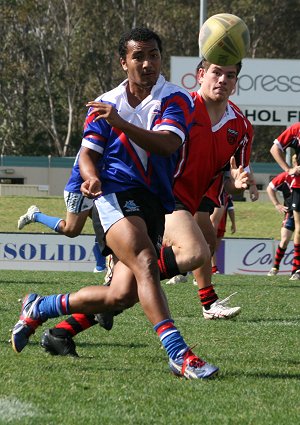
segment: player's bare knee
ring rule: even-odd
[[[140,254],[137,258],[134,269],[134,273],[136,277],[137,278],[138,278],[140,274],[144,276],[146,275],[153,276],[157,273],[158,273],[158,268],[157,257],[153,255],[144,254]]]
[[[80,235],[81,233],[81,231],[79,231],[76,229],[71,229],[65,228],[61,231],[59,232],[70,238],[74,238]]]
[[[194,256],[191,262],[192,262],[192,265],[191,270],[201,267],[211,259],[211,255],[208,249],[204,252],[201,252],[201,254],[197,256]]]
[[[191,268],[192,270],[202,266],[207,262],[210,261],[211,255],[211,253],[208,245],[206,244],[207,243],[199,245],[199,244],[193,246],[193,248],[190,252],[189,257],[188,259],[191,264]]]
[[[127,293],[120,292],[119,293],[115,293],[111,295],[107,301],[107,305],[113,306],[117,309],[121,309],[121,310],[129,308],[135,305],[138,301],[138,299],[136,295],[131,292],[125,292]]]

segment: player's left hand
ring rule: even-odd
[[[236,189],[247,189],[249,180],[249,176],[248,172],[246,172],[242,166],[237,167],[235,158],[232,156],[230,160],[230,168],[231,178],[233,179],[233,183]]]
[[[253,202],[257,200],[258,200],[259,196],[259,193],[256,185],[255,184],[251,184],[249,187],[249,193],[251,201]]]
[[[112,127],[121,128],[124,122],[123,118],[121,118],[117,111],[115,107],[114,107],[110,104],[103,102],[91,101],[86,104],[87,107],[91,108],[88,114],[89,115],[94,115],[94,119],[93,121],[95,122],[102,118],[106,120]]]

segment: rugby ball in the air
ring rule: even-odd
[[[203,57],[211,63],[223,66],[236,64],[242,60],[246,55],[250,46],[250,36],[248,28],[244,21],[236,15],[225,13],[221,13],[212,16],[206,20],[200,29],[199,36],[199,47],[202,58]]]

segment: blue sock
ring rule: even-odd
[[[57,217],[49,216],[40,212],[36,212],[38,213],[34,213],[33,219],[34,217],[34,222],[38,222],[44,225],[57,232],[59,232],[58,228],[59,224],[63,219]]]
[[[174,321],[171,319],[167,319],[161,322],[160,322],[154,326],[154,329],[157,333],[160,338],[162,344],[166,350],[169,357],[173,360],[182,355],[186,352],[189,347],[187,345],[177,329],[174,325]]]
[[[96,266],[98,270],[104,270],[106,267],[106,260],[104,256],[102,256],[99,245],[96,238],[95,239],[95,244],[93,250],[96,260]]]
[[[69,301],[69,294],[61,294],[57,295],[52,295],[43,297],[40,301],[36,307],[36,318],[39,318],[44,321],[48,319],[70,314]]]

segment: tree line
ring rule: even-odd
[[[0,0],[0,155],[33,155],[74,156],[80,146],[83,122],[86,112],[86,102],[111,89],[122,81],[125,76],[119,64],[118,41],[121,33],[135,26],[146,26],[159,33],[163,42],[163,72],[169,79],[170,67],[170,56],[197,56],[199,52],[198,42],[199,24],[199,0],[11,0]],[[300,59],[300,5],[299,0],[260,0],[208,0],[207,5],[207,16],[222,12],[233,13],[243,18],[249,27],[251,38],[251,48],[248,56],[254,58],[269,58]],[[271,160],[268,152],[271,141],[283,130],[275,127],[256,127],[252,158],[255,162]]]

